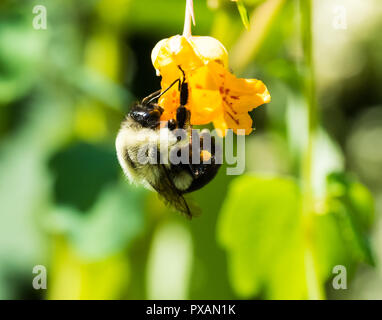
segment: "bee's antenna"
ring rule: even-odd
[[[180,79],[176,79],[170,86],[163,91],[153,97],[151,97],[151,95],[144,99],[142,101],[143,104],[149,104],[153,101],[159,98],[169,90],[174,85],[178,82],[180,82]],[[147,102],[146,99],[149,99]]]
[[[160,94],[161,90],[157,90],[146,97],[142,99],[142,104],[147,104],[147,100],[150,100],[150,102],[152,98],[155,97]]]

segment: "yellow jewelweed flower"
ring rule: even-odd
[[[188,37],[178,35],[160,41],[154,48],[152,52],[152,61],[158,75],[162,76],[161,86],[164,91],[173,81],[183,77],[179,67],[184,71],[188,85],[189,96],[186,107],[191,111],[191,125],[201,125],[213,122],[215,128],[220,129],[222,134],[225,135],[225,129],[233,129],[236,134],[238,129],[244,129],[246,135],[252,131],[252,120],[248,112],[262,104],[270,102],[270,94],[261,80],[236,78],[228,69],[228,54],[223,45],[217,40],[211,37],[192,36]],[[158,103],[164,110],[161,120],[174,119],[180,102],[178,89],[175,85],[159,99]]]

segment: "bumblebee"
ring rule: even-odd
[[[176,79],[165,91],[159,90],[149,95],[131,109],[122,123],[116,139],[116,149],[119,162],[128,180],[135,184],[140,184],[149,189],[156,191],[165,203],[191,218],[197,209],[191,209],[184,195],[201,188],[210,182],[216,175],[220,166],[216,161],[215,154],[216,150],[214,137],[209,134],[208,130],[204,130],[199,134],[194,133],[190,124],[190,111],[185,107],[188,100],[188,85],[182,69],[183,78]],[[164,109],[157,104],[157,100],[177,83],[180,96],[180,104],[176,112],[176,118],[161,123],[160,119]],[[186,157],[181,157],[180,161],[171,161],[174,155],[177,156],[185,150]],[[206,148],[204,140],[208,140]],[[161,161],[164,159],[170,159],[170,161]],[[198,152],[195,157],[195,148]]]

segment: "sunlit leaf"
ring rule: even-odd
[[[222,246],[228,251],[230,278],[232,286],[240,297],[250,298],[264,293],[266,297],[278,299],[287,298],[301,298],[305,297],[304,258],[302,244],[300,203],[298,187],[294,180],[286,178],[261,177],[246,175],[238,178],[230,185],[229,193],[223,206],[218,226],[218,239]]]
[[[350,273],[354,273],[356,266],[361,262],[373,264],[373,255],[368,236],[373,214],[372,198],[367,189],[356,181],[343,174],[332,174],[328,176],[326,207],[324,212],[312,212],[309,220],[301,215],[301,197],[299,188],[294,180],[277,177],[262,177],[251,175],[240,176],[232,182],[219,219],[218,230],[218,241],[228,252],[228,262],[231,285],[240,297],[249,298],[258,296],[274,299],[307,298],[307,288],[312,285],[306,276],[311,262],[307,260],[307,251],[313,259],[314,271],[313,277],[321,288],[333,275],[332,270],[337,265],[343,265]]]
[[[129,279],[129,265],[126,255],[121,252],[102,259],[90,262],[78,255],[68,243],[63,238],[54,238],[54,251],[50,271],[50,286],[48,292],[48,299],[120,299]]]

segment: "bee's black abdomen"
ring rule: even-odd
[[[193,173],[194,179],[191,184],[183,193],[187,193],[195,191],[202,188],[203,187],[211,181],[216,175],[221,165],[213,163],[209,164],[205,164],[201,163],[202,164],[190,164],[190,169]]]
[[[197,152],[200,152],[200,150],[206,151],[210,155],[210,159],[206,162],[203,161],[202,155],[200,155],[200,163],[192,163],[192,153],[194,152],[192,149],[192,145],[190,145],[190,162],[187,166],[188,171],[189,171],[193,178],[191,185],[183,192],[186,193],[192,192],[202,188],[214,179],[221,165],[220,163],[216,163],[216,152],[220,153],[221,151],[219,147],[215,143],[215,138],[211,136],[208,132],[202,132],[198,137],[194,137],[193,143],[197,143],[199,140],[199,147]],[[210,146],[208,146],[208,141],[206,147],[204,149],[204,143],[205,139],[210,141]]]

